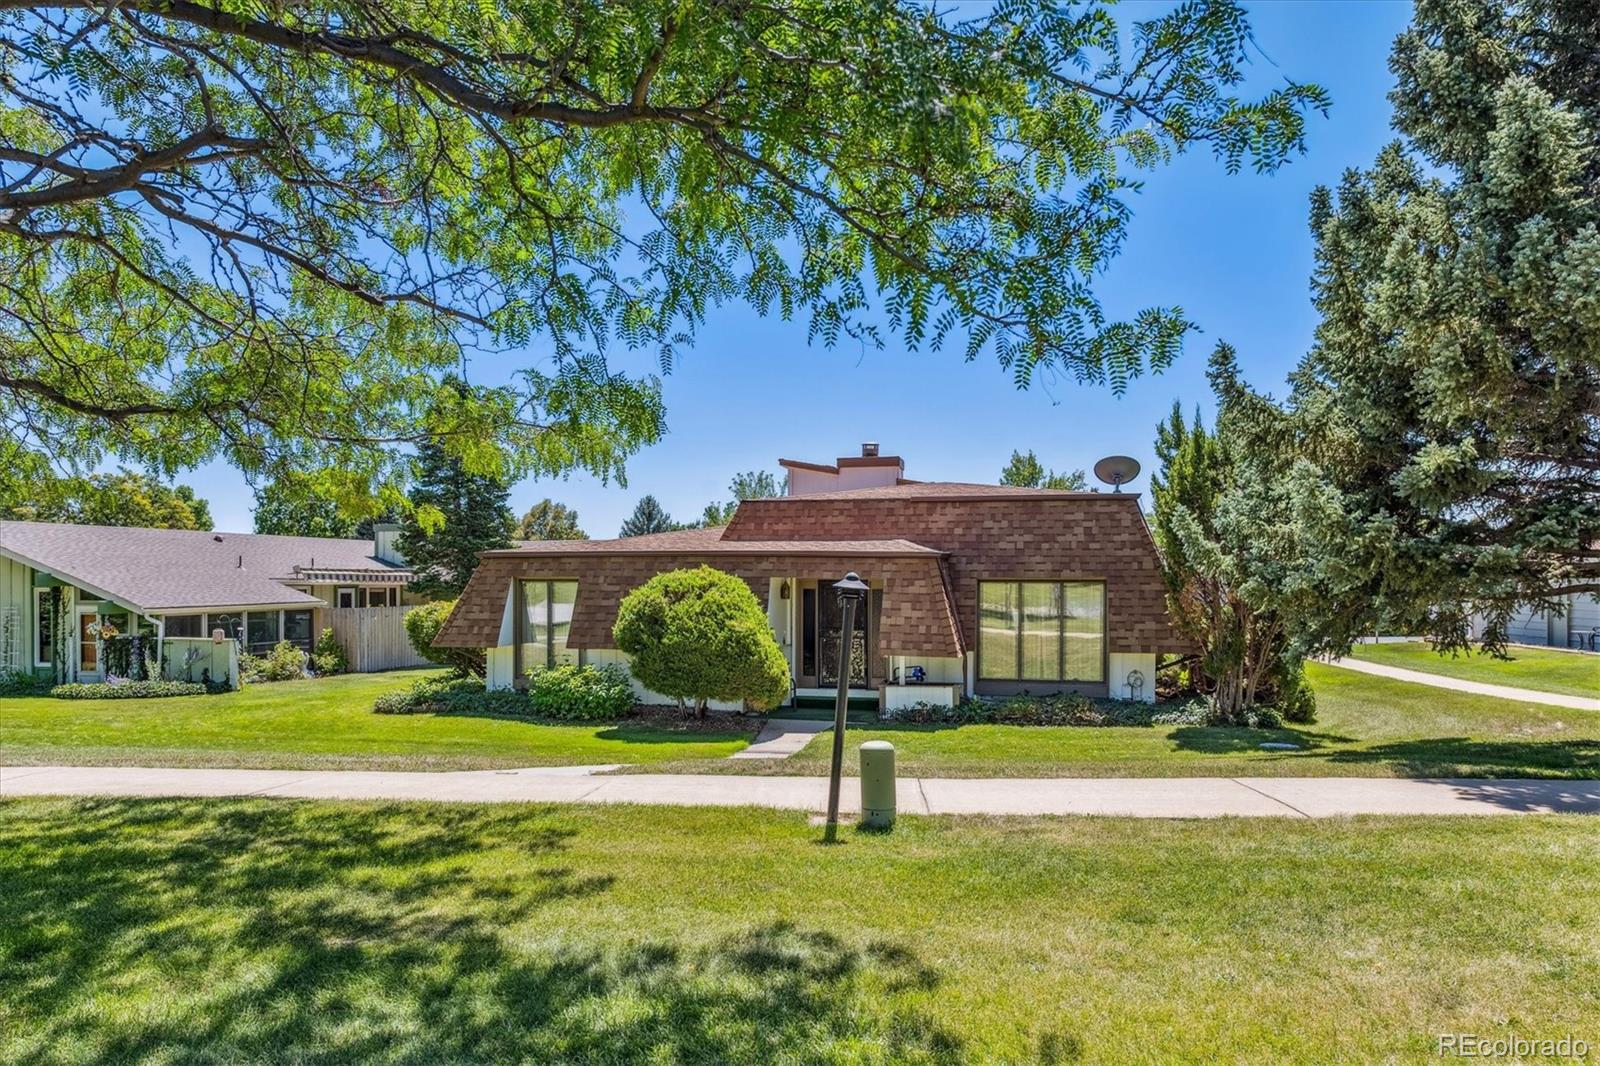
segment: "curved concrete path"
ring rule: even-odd
[[[1376,676],[1464,692],[1553,706],[1600,712],[1600,697],[1594,698],[1540,691],[1473,681],[1348,658],[1319,660],[1331,665]],[[1597,691],[1600,691],[1600,660],[1597,660]]]
[[[1003,815],[1106,815],[1151,818],[1242,816],[1319,817],[1362,814],[1419,815],[1470,815],[1560,812],[1600,814],[1600,781],[1329,778],[954,779],[900,778],[898,808],[905,814]],[[614,767],[571,767],[452,772],[327,771],[28,766],[0,768],[0,797],[35,795],[183,797],[263,796],[325,799],[657,804],[691,806],[747,806],[812,811],[825,808],[827,781],[818,777],[713,775],[593,775]],[[843,789],[843,810],[859,811],[859,785],[851,778]]]

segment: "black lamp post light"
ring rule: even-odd
[[[849,643],[853,637],[857,606],[865,602],[869,587],[853,570],[834,585],[842,610],[838,678],[828,803],[824,837],[826,843],[836,842],[848,693],[850,653]]]

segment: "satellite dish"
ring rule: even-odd
[[[1119,492],[1122,484],[1129,482],[1139,474],[1141,467],[1135,459],[1125,456],[1108,456],[1098,461],[1094,466],[1094,473],[1100,481],[1115,486],[1114,491]]]

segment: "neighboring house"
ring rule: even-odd
[[[1561,615],[1525,608],[1513,614],[1508,621],[1507,638],[1514,643],[1600,651],[1600,596],[1573,594],[1566,596],[1566,609]],[[1474,637],[1482,634],[1483,618],[1474,618]]]
[[[861,455],[826,465],[780,460],[791,476],[790,496],[742,501],[728,526],[610,540],[534,542],[484,555],[436,644],[488,648],[490,687],[518,685],[530,669],[562,662],[625,662],[611,635],[621,597],[658,572],[706,564],[746,579],[761,601],[792,670],[795,698],[831,698],[839,678],[841,616],[832,584],[853,570],[873,589],[852,641],[848,684],[890,707],[979,695],[1069,691],[1153,700],[1157,654],[1186,647],[1169,627],[1158,555],[1135,493],[1079,492],[906,480],[901,459],[881,456],[868,444]]]
[[[362,540],[0,521],[0,670],[30,670],[46,676],[59,666],[67,679],[102,680],[93,626],[108,620],[122,633],[142,632],[158,639],[209,637],[218,629],[252,653],[263,653],[283,639],[310,650],[331,608],[398,606],[412,601],[404,589],[413,576],[395,547],[398,526],[378,525],[372,540]],[[53,642],[59,635],[66,649],[59,663]]]

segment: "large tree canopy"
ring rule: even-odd
[[[29,481],[25,495],[8,492],[10,487],[0,478],[0,518],[91,525],[196,530],[210,530],[214,526],[208,503],[188,485],[169,485],[143,473],[123,468],[115,472],[59,479],[53,478]]]
[[[1321,317],[1315,345],[1296,372],[1288,411],[1246,396],[1230,364],[1213,377],[1259,453],[1304,455],[1295,472],[1298,522],[1315,564],[1310,574],[1337,646],[1374,621],[1427,628],[1446,646],[1464,643],[1474,611],[1486,617],[1485,643],[1499,645],[1507,616],[1519,606],[1558,607],[1566,593],[1600,591],[1600,153],[1600,26],[1591,4],[1559,0],[1419,0],[1412,25],[1393,47],[1395,125],[1407,138],[1383,151],[1371,171],[1348,173],[1336,193],[1320,190],[1312,202],[1318,261],[1312,289]]]
[[[112,455],[170,470],[221,454],[252,475],[334,468],[380,481],[404,469],[408,447],[436,440],[475,470],[505,479],[582,467],[605,476],[662,430],[657,382],[615,374],[605,356],[616,344],[655,352],[666,370],[715,305],[732,300],[809,321],[813,338],[883,343],[882,323],[904,343],[993,353],[1024,385],[1041,366],[1112,385],[1172,360],[1189,325],[1180,307],[1155,305],[1122,322],[1105,316],[1090,284],[1124,240],[1136,172],[1201,143],[1228,165],[1272,169],[1301,147],[1305,111],[1326,106],[1321,89],[1289,83],[1256,101],[1234,96],[1250,38],[1234,2],[1185,3],[1125,35],[1101,4],[1000,3],[978,13],[882,0],[611,4],[600,0],[256,3],[243,0],[0,0],[0,415],[10,432],[7,472],[52,455],[76,463]],[[543,354],[509,376],[497,368],[465,391],[441,382],[481,350],[528,347]]]

